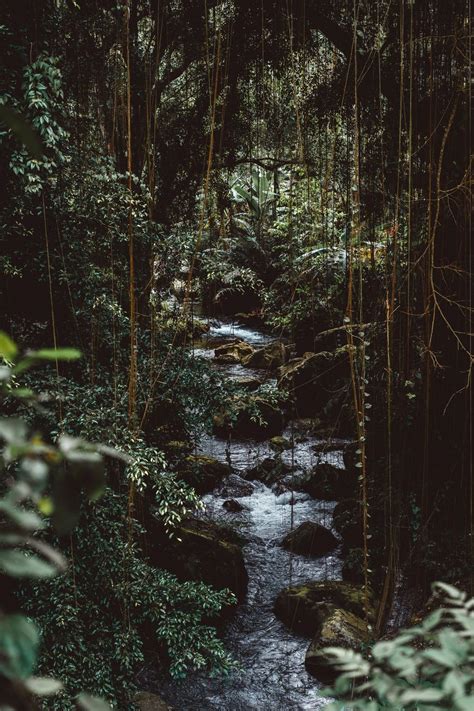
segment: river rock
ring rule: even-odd
[[[252,495],[255,490],[255,485],[236,474],[231,474],[224,482],[220,491],[221,495],[229,497],[247,497]]]
[[[365,595],[363,587],[341,581],[314,581],[282,590],[277,597],[274,606],[275,615],[295,632],[309,636],[316,634],[322,621],[331,609],[343,609],[361,618],[365,618]],[[367,596],[368,618],[371,623],[375,620],[375,600],[372,592],[368,589]]]
[[[211,457],[203,455],[189,455],[184,460],[178,472],[178,476],[184,481],[194,488],[200,494],[209,493],[219,485],[223,478],[229,475],[232,471],[229,466]]]
[[[244,597],[247,589],[248,577],[241,548],[241,541],[238,535],[212,522],[194,519],[189,519],[178,526],[172,539],[167,536],[157,518],[149,515],[146,522],[146,549],[153,563],[174,573],[179,579],[201,581],[218,589],[229,588],[240,600]]]
[[[294,553],[302,554],[308,556],[320,556],[333,550],[338,544],[338,540],[329,529],[315,522],[308,521],[301,524],[294,530],[287,534],[282,541],[282,546],[286,549]]]
[[[237,364],[242,362],[247,357],[251,355],[254,351],[253,347],[244,341],[240,340],[236,340],[217,347],[214,351],[214,358],[215,362],[223,364]]]
[[[244,506],[234,499],[228,499],[223,502],[223,508],[229,512],[233,513],[237,513],[242,511],[246,508]]]
[[[164,702],[161,697],[153,693],[145,691],[140,691],[135,696],[134,701],[136,708],[140,711],[173,711],[173,709]]]
[[[308,475],[307,479],[302,485],[303,490],[310,494],[313,498],[331,501],[337,500],[354,495],[357,484],[357,478],[355,474],[351,473],[344,469],[338,468],[327,462],[322,462],[314,467]]]
[[[305,667],[310,674],[327,683],[335,679],[340,672],[329,664],[328,658],[323,650],[327,647],[338,647],[349,648],[357,651],[370,642],[370,635],[367,625],[364,620],[350,612],[342,609],[327,610],[327,614],[321,616],[315,636],[306,653],[305,660]]]
[[[344,346],[333,351],[323,351],[319,353],[305,352],[302,357],[292,359],[278,370],[278,386],[282,389],[289,391],[294,398],[300,414],[313,414],[321,410],[343,383],[348,381],[350,377],[349,354],[349,346]]]
[[[251,391],[255,391],[261,386],[263,381],[256,377],[247,376],[249,377],[243,377],[235,378],[234,382],[240,387],[246,390]]]
[[[268,486],[275,483],[283,476],[290,472],[292,468],[279,459],[270,457],[268,457],[259,462],[253,467],[247,471],[245,475],[246,479],[255,480],[262,482]]]
[[[270,448],[274,451],[280,453],[283,451],[288,450],[292,448],[292,444],[290,440],[282,436],[275,436],[270,439],[269,444]]]
[[[250,368],[273,370],[283,366],[288,359],[289,352],[289,348],[279,341],[276,341],[256,350],[247,356],[242,360],[242,364]]]

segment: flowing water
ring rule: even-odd
[[[209,435],[200,442],[199,451],[231,464],[237,476],[232,476],[232,485],[222,492],[217,491],[204,497],[206,513],[211,519],[232,525],[242,533],[247,542],[243,550],[249,578],[248,595],[223,633],[226,646],[240,665],[241,670],[224,679],[194,674],[182,682],[168,681],[160,684],[159,694],[178,711],[204,711],[209,710],[232,711],[274,711],[322,709],[328,703],[321,695],[319,682],[306,673],[304,659],[309,640],[291,633],[273,614],[273,603],[278,593],[286,586],[312,580],[341,579],[340,550],[320,558],[309,558],[291,554],[279,546],[282,537],[300,523],[309,520],[331,527],[334,502],[317,501],[302,493],[284,491],[280,494],[261,483],[255,481],[251,493],[239,491],[239,475],[265,457],[274,456],[267,442],[228,440]],[[322,461],[327,461],[342,467],[342,441],[331,444],[331,451],[321,452],[321,441],[305,432],[302,422],[289,423],[283,434],[294,441],[293,449],[283,453],[282,459],[301,471]],[[273,339],[260,331],[221,321],[214,323],[203,347],[195,350],[196,357],[212,358],[215,345],[238,337],[257,348]],[[230,378],[262,376],[262,371],[253,371],[238,365],[216,366]],[[236,499],[245,508],[239,513],[228,513],[222,506],[224,499]]]

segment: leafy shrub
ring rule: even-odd
[[[326,650],[335,667],[342,672],[331,689],[326,690],[328,695],[335,696],[338,700],[328,706],[328,710],[376,711],[381,708],[404,711],[426,710],[443,708],[455,711],[471,711],[474,707],[474,598],[468,599],[467,594],[446,583],[434,583],[434,590],[443,593],[445,606],[435,610],[418,625],[403,631],[395,639],[377,642],[372,648],[369,659],[364,659],[362,655],[351,650],[332,648]]]

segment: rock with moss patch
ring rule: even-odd
[[[224,478],[230,474],[232,470],[229,466],[211,457],[203,455],[189,455],[184,459],[178,473],[179,477],[195,489],[200,494],[208,493],[215,489],[221,482]]]
[[[236,340],[217,347],[214,351],[214,358],[215,362],[223,364],[237,364],[242,362],[246,358],[253,354],[254,350],[252,346],[244,341],[240,340]]]
[[[243,377],[239,377],[234,379],[235,384],[241,388],[248,391],[252,392],[256,390],[262,385],[263,381],[256,377],[248,376]]]
[[[337,677],[338,671],[329,664],[328,658],[324,651],[325,647],[337,647],[348,648],[358,651],[370,642],[370,633],[365,621],[351,612],[341,609],[334,609],[321,616],[315,636],[306,653],[305,660],[305,667],[310,674],[327,683]]]
[[[295,632],[311,636],[316,633],[323,617],[327,614],[328,610],[339,608],[365,619],[366,606],[369,622],[375,621],[375,601],[373,593],[369,590],[365,592],[363,588],[343,581],[314,581],[282,590],[276,598],[274,609],[276,616]]]
[[[296,553],[308,556],[321,556],[333,550],[337,547],[338,541],[332,532],[327,528],[315,522],[308,521],[303,523],[285,536],[282,542],[282,546],[286,549]]]
[[[242,364],[250,368],[274,370],[284,365],[288,361],[289,350],[288,346],[278,341],[275,341],[256,350],[243,359]]]
[[[288,450],[292,448],[292,444],[290,440],[282,436],[275,436],[270,439],[269,444],[271,449],[276,452],[282,452]]]
[[[307,352],[301,357],[293,359],[279,369],[278,374],[278,386],[291,394],[295,400],[300,414],[312,414],[321,410],[340,388],[343,384],[348,382],[350,377],[349,346],[344,346],[333,351],[323,351],[319,353]]]

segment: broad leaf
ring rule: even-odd
[[[6,615],[0,618],[0,673],[9,678],[26,678],[30,676],[36,664],[39,641],[39,633],[34,623],[23,616],[16,615]]]

